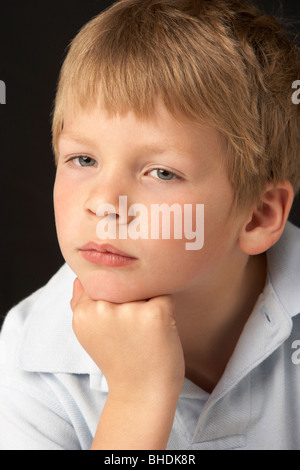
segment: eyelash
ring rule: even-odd
[[[90,167],[88,166],[86,166],[86,167],[79,164],[76,164],[75,161],[78,160],[78,161],[83,158],[86,158],[91,160],[91,161],[96,163],[96,161],[91,157],[87,155],[79,155],[77,156],[72,157],[66,162],[69,163],[73,164],[72,163],[76,166],[83,168]],[[91,166],[93,165],[89,165]]]
[[[166,178],[166,180],[159,178],[154,178],[159,181],[158,182],[162,183],[163,182],[169,182],[176,180],[181,180],[181,177],[180,177],[174,173],[166,169],[162,168],[153,168],[147,172],[148,174],[154,171],[163,171],[173,176],[172,179],[168,180]],[[70,158],[67,162],[69,165],[69,163],[73,164],[78,167],[85,168],[93,167],[95,165],[90,165],[84,166],[79,164],[73,163],[77,160],[80,161],[80,159],[85,158],[89,159],[92,162],[96,163],[96,161],[91,157],[87,155],[78,155],[80,156],[75,156]]]
[[[180,180],[181,178],[174,173],[166,169],[162,168],[154,168],[147,173],[150,173],[154,171],[163,171],[173,176],[172,179],[168,180],[167,179],[165,180],[161,178],[154,178],[156,179],[160,182],[172,182],[176,180]]]

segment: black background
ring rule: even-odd
[[[44,284],[64,262],[60,252],[56,237],[52,198],[52,193],[55,175],[55,169],[51,145],[51,114],[58,74],[69,42],[89,19],[113,3],[112,1],[100,1],[66,0],[46,2],[39,0],[0,0],[0,79],[6,83],[6,105],[0,105],[0,252],[1,271],[0,276],[0,321],[12,306]],[[262,0],[255,2],[269,13],[276,13],[280,5],[283,16],[300,21],[300,0],[288,0],[274,1]],[[300,227],[300,198],[297,196],[290,219]]]

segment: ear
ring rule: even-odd
[[[294,198],[294,193],[292,185],[289,181],[284,181],[279,183],[275,187],[271,182],[267,185],[263,194],[259,202],[252,207],[245,222],[241,228],[239,235],[239,244],[242,251],[249,255],[256,255],[264,252],[277,242],[283,233]]]

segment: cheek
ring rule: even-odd
[[[74,222],[74,208],[76,205],[76,201],[74,197],[75,193],[64,180],[64,179],[59,176],[57,176],[55,181],[53,193],[53,199],[55,216],[55,220],[58,239],[60,244],[68,237],[69,228],[73,219]]]
[[[66,202],[67,193],[64,190],[64,186],[63,186],[58,178],[56,178],[54,188],[53,194],[53,198],[55,218],[56,228],[58,236],[59,238],[62,231],[63,220],[64,222],[65,218],[66,212],[66,206],[68,205]]]
[[[212,256],[214,252],[218,256],[222,256],[222,253],[226,252],[234,242],[237,236],[239,223],[238,219],[232,217],[234,194],[232,187],[223,173],[216,176],[215,181],[212,181],[207,192],[205,200],[205,247],[211,251]]]
[[[229,203],[227,206],[221,204],[216,207],[212,208],[207,207],[205,221],[205,244],[209,249],[214,248],[214,250],[212,250],[220,256],[224,250],[226,252],[229,247],[234,241],[237,235],[237,226],[236,221],[232,218],[231,213],[231,207]]]
[[[198,277],[206,273],[212,272],[225,262],[236,246],[238,226],[230,217],[231,205],[231,199],[226,197],[204,204],[203,213],[200,212],[200,204],[198,216],[193,210],[192,221],[188,220],[187,224],[183,223],[183,233],[187,236],[181,240],[172,239],[168,240],[149,241],[148,247],[146,244],[143,251],[146,255],[150,266],[154,266],[159,277],[168,276],[179,279],[184,282],[185,280],[189,281]]]
[[[186,249],[186,240],[149,240],[143,243],[140,247],[142,253],[141,258],[143,265],[143,269],[146,278],[155,282],[158,287],[171,286],[175,290],[180,289],[197,276],[205,264],[205,259],[207,255],[204,251],[204,249],[192,251]]]
[[[57,172],[57,174],[55,180],[53,192],[53,198],[55,215],[58,216],[62,213],[65,207],[66,200],[67,196],[67,192],[63,183],[63,181]]]

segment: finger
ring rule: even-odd
[[[162,295],[160,296],[159,296],[148,299],[148,302],[151,303],[163,306],[168,306],[172,308],[173,308],[173,299],[171,295]]]
[[[164,295],[160,296],[154,297],[148,300],[148,302],[151,306],[151,304],[157,308],[168,318],[175,324],[175,318],[174,301],[172,296],[170,295]]]
[[[83,287],[79,279],[77,278],[76,278],[73,284],[73,295],[70,304],[73,311],[75,307],[76,307],[77,303],[84,291]]]

